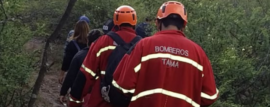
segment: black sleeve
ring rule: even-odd
[[[66,71],[69,69],[71,61],[72,61],[72,59],[77,52],[78,51],[75,46],[73,42],[69,42],[65,50],[64,58],[62,64],[61,70]]]
[[[68,71],[63,84],[61,88],[60,95],[66,95],[69,88],[71,88],[72,85],[76,77],[81,66],[82,62],[80,58],[81,56],[78,54],[80,53],[76,54],[72,60],[72,61],[70,65],[71,65]]]
[[[84,74],[80,71],[79,71],[77,76],[75,80],[73,85],[72,86],[71,90],[70,95],[76,99],[81,99],[83,90],[86,82],[86,78]]]

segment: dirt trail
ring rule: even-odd
[[[43,82],[40,92],[39,98],[37,102],[36,101],[37,107],[66,107],[61,104],[60,104],[58,99],[59,97],[59,91],[61,87],[61,85],[57,82],[58,74],[56,70],[51,70],[53,71],[49,71],[46,75],[43,81]]]
[[[62,42],[57,41],[56,43],[52,43],[50,46],[50,50],[47,63],[48,65],[52,65],[47,72],[43,80],[43,81],[39,94],[38,98],[35,104],[35,107],[65,107],[64,105],[60,104],[59,100],[59,94],[61,86],[58,82],[59,68],[60,70],[62,57],[63,51],[63,47],[64,43]],[[40,39],[34,38],[33,39],[26,43],[25,46],[26,50],[31,52],[32,51],[39,51],[39,56],[36,56],[41,58],[41,51],[43,47],[44,43],[44,39]],[[37,66],[41,65],[38,61]],[[38,73],[38,71],[36,71],[35,75],[39,74]],[[32,82],[35,82],[35,78],[34,81]]]

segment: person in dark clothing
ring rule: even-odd
[[[75,30],[75,31],[71,38],[69,39],[73,42],[69,42],[66,47],[64,56],[62,64],[60,76],[58,81],[59,81],[60,84],[62,84],[65,74],[65,72],[69,69],[72,59],[77,52],[82,49],[86,47],[87,45],[87,38],[89,31],[90,30],[87,22],[85,21],[79,21],[76,23]]]
[[[89,45],[85,48],[84,48],[77,53],[76,54],[72,60],[70,65],[71,65],[68,71],[63,84],[61,88],[60,95],[60,102],[64,103],[64,99],[68,91],[68,90],[72,85],[75,79],[80,68],[82,63],[83,63],[84,59],[86,56],[88,52],[89,48],[90,47],[92,42],[94,41],[102,35],[103,35],[103,32],[97,29],[92,29],[94,30],[91,30],[88,36],[88,41],[87,45]]]
[[[135,30],[136,34],[142,37],[143,38],[150,36],[152,32],[152,29],[150,25],[152,21],[152,19],[151,18],[147,18],[146,17],[145,22],[140,23],[137,25],[136,26]]]

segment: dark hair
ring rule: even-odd
[[[104,34],[103,32],[98,29],[94,29],[92,30],[91,30],[88,36],[88,45],[89,47],[92,43],[93,42],[97,39]]]
[[[136,27],[128,23],[123,23],[120,25],[120,29],[122,27],[132,27],[134,30],[135,28]]]
[[[175,14],[170,14],[169,16],[163,19],[159,20],[159,22],[160,22],[166,27],[170,26],[168,25],[173,25],[177,27],[178,29],[179,30],[184,27],[184,21],[179,15]]]
[[[152,21],[153,20],[149,17],[147,17],[146,16],[145,21],[150,22],[148,21]]]

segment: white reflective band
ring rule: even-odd
[[[141,68],[141,64],[140,64],[138,65],[134,68],[134,71],[137,73]]]
[[[100,56],[102,52],[104,52],[108,50],[113,50],[117,47],[115,46],[106,46],[108,47],[101,48],[96,55],[96,57],[99,57]]]
[[[155,89],[144,91],[135,96],[132,97],[131,101],[134,101],[141,97],[142,97],[154,94],[162,94],[172,97],[180,99],[186,101],[188,103],[189,103],[194,107],[200,107],[200,105],[198,104],[190,98],[183,94],[178,93],[166,90],[161,88],[156,88],[158,89]]]
[[[105,71],[101,71],[101,74],[104,75],[105,75]],[[98,75],[96,78],[96,81],[99,77]]]
[[[114,86],[119,89],[122,90],[123,93],[134,93],[135,91],[135,89],[128,90],[121,87],[117,84],[115,80],[112,81],[113,86]]]
[[[105,75],[106,72],[105,71],[101,71],[101,74],[104,75]]]
[[[90,69],[84,66],[86,65],[82,64],[82,67],[83,69],[94,77],[96,74]]]
[[[70,96],[69,100],[72,102],[79,103],[83,103],[84,101],[85,100],[81,101],[77,100],[77,101],[72,99]]]
[[[143,62],[151,59],[162,58],[167,58],[178,61],[187,63],[192,65],[198,69],[198,70],[203,71],[203,66],[199,64],[191,59],[185,57],[177,56],[169,54],[163,53],[158,53],[154,54],[150,54],[146,56],[142,57],[141,62]],[[140,70],[135,69],[138,71]]]
[[[220,90],[216,89],[216,93],[213,95],[212,96],[205,93],[201,92],[201,97],[206,99],[213,100],[217,98],[219,91]]]

